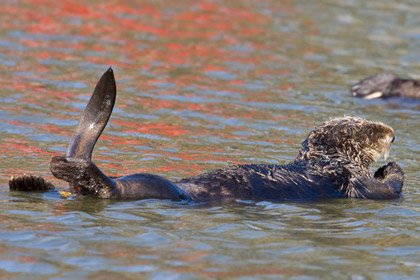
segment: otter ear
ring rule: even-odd
[[[116,97],[116,84],[112,68],[110,67],[102,76],[98,82],[74,132],[67,152],[67,157],[74,158],[79,158],[89,160],[91,159],[93,149],[97,140],[105,127],[112,113]]]

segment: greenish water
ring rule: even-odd
[[[69,1],[30,0],[26,1],[6,1],[0,8],[0,106],[0,279],[280,279],[388,279],[392,278],[417,279],[420,275],[420,217],[419,103],[352,99],[347,91],[353,82],[381,71],[389,71],[402,76],[418,77],[420,37],[420,5],[415,1],[184,1]],[[337,200],[298,204],[244,201],[225,205],[187,205],[166,201],[108,201],[77,197],[62,200],[58,195],[8,192],[7,180],[10,176],[25,173],[39,174],[52,180],[60,188],[66,184],[52,178],[48,166],[51,156],[65,153],[73,130],[98,78],[111,65],[115,71],[118,87],[117,103],[109,124],[94,150],[94,161],[108,174],[121,175],[139,172],[152,172],[173,180],[236,163],[284,163],[293,159],[310,129],[328,119],[345,115],[358,116],[386,123],[394,128],[396,137],[389,159],[400,163],[406,173],[403,199],[391,201]],[[379,161],[373,169],[385,164]]]

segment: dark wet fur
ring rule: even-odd
[[[399,197],[403,186],[404,175],[399,165],[392,162],[382,167],[372,176],[369,171],[369,165],[386,152],[393,141],[394,133],[392,129],[384,124],[351,117],[331,120],[314,128],[302,144],[302,148],[294,161],[286,165],[272,165],[260,164],[236,165],[173,182],[154,174],[142,173],[116,178],[107,177],[90,159],[90,153],[109,117],[105,114],[98,117],[102,110],[96,110],[105,100],[114,98],[117,90],[113,87],[113,96],[96,91],[84,113],[77,130],[72,139],[68,154],[77,155],[73,157],[59,156],[52,158],[50,168],[54,176],[68,182],[77,193],[94,197],[121,199],[144,199],[151,198],[194,201],[199,202],[232,200],[237,199],[251,200],[304,201],[326,198],[354,198],[387,199]],[[101,79],[100,83],[112,85],[113,75],[109,69]],[[85,128],[98,121],[99,130],[84,132],[78,128]],[[16,189],[31,190],[30,186],[25,183]],[[14,178],[10,184],[14,186],[23,180]],[[109,116],[113,111],[108,109]],[[104,91],[107,87],[101,87]],[[96,98],[98,94],[102,98]]]
[[[175,183],[195,201],[209,201],[222,198],[224,199],[263,200],[290,201],[313,200],[322,198],[341,197],[345,197],[337,188],[334,182],[343,179],[339,174],[325,176],[320,169],[316,169],[304,164],[294,163],[287,165],[266,165],[256,164],[231,166],[225,169],[216,170],[193,177],[180,180]]]
[[[54,185],[44,180],[42,177],[34,175],[24,175],[22,176],[12,177],[9,181],[9,189],[12,191],[20,191],[39,192],[43,192],[48,191],[54,189]]]
[[[377,92],[381,92],[382,94],[381,98],[406,97],[416,99],[420,99],[420,81],[413,79],[407,79],[398,77],[390,73],[382,73],[366,78],[352,86],[350,92],[352,96],[357,97],[366,98],[371,94]]]

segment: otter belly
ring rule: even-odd
[[[318,199],[324,197],[345,197],[338,190],[334,183],[327,177],[319,176],[314,172],[308,172],[305,168],[297,167],[293,165],[256,165],[238,165],[216,170],[196,176],[183,179],[175,183],[178,187],[190,196],[193,201],[205,201],[227,199],[261,200],[280,201],[299,201],[303,200],[308,201]]]

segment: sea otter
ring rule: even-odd
[[[357,83],[351,87],[350,92],[352,96],[356,97],[360,97],[366,99],[382,98],[405,97],[415,99],[420,99],[420,81],[413,79],[407,79],[398,77],[393,74],[389,73],[381,73],[376,75],[368,77]]]
[[[126,199],[147,199],[151,198],[192,201],[196,202],[221,201],[239,199],[243,200],[304,201],[326,198],[347,198],[392,199],[401,196],[404,177],[403,171],[397,163],[391,162],[377,170],[373,176],[369,171],[369,165],[381,157],[387,158],[395,134],[392,128],[382,123],[353,117],[345,117],[330,120],[314,128],[303,142],[302,147],[294,161],[285,165],[252,164],[236,165],[173,182],[157,175],[145,173],[141,173],[115,178],[105,175],[91,160],[92,150],[109,119],[115,101],[116,89],[113,72],[110,67],[100,79],[72,137],[66,156],[56,156],[51,159],[50,170],[54,176],[68,182],[76,193],[101,198]],[[10,189],[24,191],[50,189],[51,185],[40,177],[31,175],[11,177],[9,183]]]

